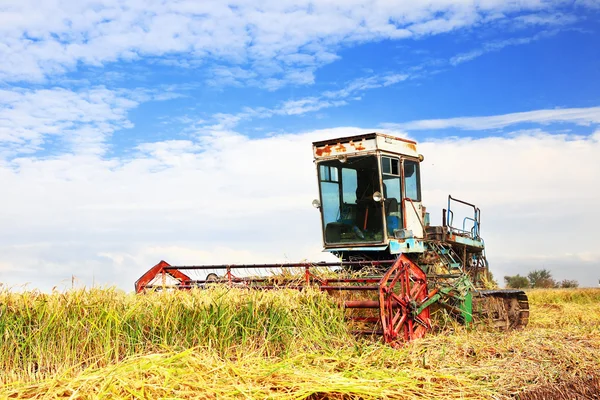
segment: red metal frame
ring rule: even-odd
[[[162,259],[161,261],[149,270],[143,275],[135,282],[135,289],[136,293],[140,293],[145,290],[152,280],[154,280],[157,276],[167,274],[174,278],[178,280],[183,284],[187,283],[191,281],[190,277],[183,273],[177,269],[165,269],[172,266]]]

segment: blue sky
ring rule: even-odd
[[[212,121],[215,114],[239,114],[245,107],[275,109],[288,102],[317,98],[320,109],[264,118],[247,118],[237,125],[239,130],[251,136],[287,131],[297,131],[349,124],[355,126],[376,126],[386,122],[401,122],[421,119],[504,114],[529,110],[595,106],[600,86],[598,75],[600,52],[596,27],[600,16],[598,10],[581,7],[558,7],[558,14],[544,14],[549,24],[516,24],[512,27],[506,20],[476,29],[458,29],[447,33],[400,40],[385,39],[348,46],[334,45],[336,58],[311,71],[298,82],[293,79],[277,82],[275,88],[248,63],[230,63],[209,59],[204,66],[174,68],[155,59],[110,63],[102,67],[83,67],[66,75],[70,78],[103,85],[112,89],[168,91],[180,97],[167,102],[148,102],[129,113],[129,120],[136,126],[115,136],[116,149],[152,139],[159,140],[176,136],[189,125],[189,119]],[[324,93],[342,90],[358,83],[364,86],[336,99],[339,103],[327,105],[328,98]],[[401,79],[398,83],[388,84],[383,79],[396,76]],[[513,18],[533,15],[529,13],[516,13]],[[431,137],[453,132],[430,132]],[[106,74],[114,77],[104,83]]]
[[[475,202],[484,210],[484,233],[496,275],[525,273],[534,268],[551,268],[558,279],[577,278],[583,286],[598,285],[600,256],[592,227],[600,224],[598,182],[600,178],[600,23],[599,1],[435,1],[421,2],[352,0],[302,1],[62,1],[4,1],[0,5],[0,185],[8,190],[0,201],[0,283],[49,288],[74,275],[84,284],[109,284],[126,288],[160,258],[174,263],[235,262],[322,259],[318,218],[309,205],[316,192],[309,142],[330,136],[377,130],[417,139],[426,158],[424,173],[425,202],[429,209],[441,209],[448,192]]]

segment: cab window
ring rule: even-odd
[[[421,201],[420,182],[419,166],[418,162],[408,160],[404,160],[404,179],[405,197],[410,199],[414,201]]]

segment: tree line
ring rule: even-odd
[[[544,269],[539,270],[533,270],[526,276],[522,276],[518,274],[514,276],[505,276],[504,279],[507,287],[516,289],[525,288],[577,288],[579,285],[578,281],[574,280],[568,280],[556,281],[548,270]]]

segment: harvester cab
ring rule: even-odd
[[[346,316],[354,332],[362,334],[381,334],[386,342],[392,344],[421,337],[432,328],[431,311],[444,310],[459,321],[468,324],[479,321],[501,329],[519,329],[527,326],[529,314],[528,299],[523,291],[490,289],[488,263],[485,256],[484,242],[480,235],[480,209],[473,204],[448,196],[448,203],[439,226],[432,226],[421,198],[420,164],[425,158],[417,152],[417,144],[413,141],[379,133],[369,133],[363,135],[313,142],[313,153],[317,171],[319,195],[312,203],[320,212],[324,250],[337,256],[337,262],[236,265],[207,265],[173,266],[164,261],[159,262],[135,282],[135,291],[140,293],[150,290],[178,290],[201,289],[217,284],[263,290],[286,288],[299,290],[313,288],[333,295],[347,311]],[[467,212],[455,227],[455,213],[457,205]],[[192,279],[191,272],[203,275],[203,279]]]
[[[391,259],[395,255],[405,253],[424,253],[425,228],[429,225],[429,218],[421,202],[420,164],[424,157],[418,153],[416,142],[378,133],[372,133],[363,135],[323,141],[313,143],[313,152],[317,169],[320,199],[312,202],[321,212],[324,249],[345,259]]]

